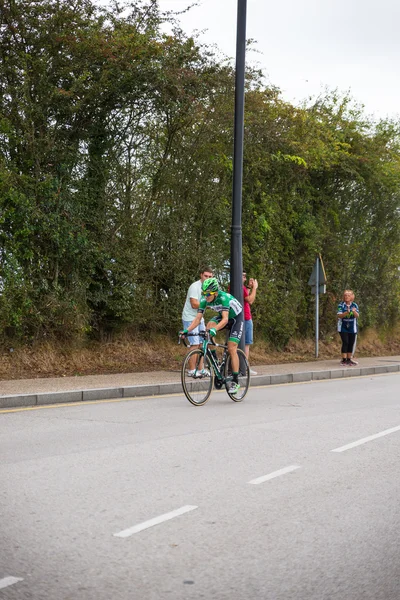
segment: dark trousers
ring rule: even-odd
[[[340,335],[342,342],[342,346],[341,350],[342,354],[352,354],[355,344],[356,337],[357,333],[351,333],[342,331],[341,330]]]

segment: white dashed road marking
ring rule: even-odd
[[[24,579],[10,576],[2,579],[0,579],[0,589],[3,589],[23,580]]]
[[[139,524],[115,534],[113,536],[124,538],[128,537],[143,530],[159,524],[196,509],[199,507],[197,506],[186,505],[176,510],[159,516]]]
[[[388,435],[395,432],[400,431],[400,426],[396,426],[396,427],[388,429],[376,434],[363,438],[359,440],[340,447],[332,450],[332,452],[342,452],[347,450],[358,446],[381,437]]]
[[[249,484],[253,484],[256,485],[280,476],[298,469],[302,467],[296,465],[292,465],[287,467],[286,467],[276,471],[264,476],[259,477],[248,482]]]

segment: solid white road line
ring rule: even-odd
[[[359,440],[340,447],[332,450],[332,452],[342,452],[347,450],[358,446],[381,437],[388,435],[395,432],[400,431],[400,426],[396,426],[396,427],[388,429],[376,434],[363,438]]]
[[[127,529],[113,535],[122,538],[128,537],[143,530],[159,524],[196,509],[199,507],[197,506],[186,505],[176,510],[159,516]]]
[[[250,484],[254,484],[256,485],[280,476],[298,469],[302,467],[296,465],[292,465],[287,467],[286,467],[276,471],[264,476],[262,476],[248,482]]]
[[[0,589],[2,589],[12,585],[20,581],[24,581],[22,580],[24,579],[20,578],[10,576],[2,579],[0,579]]]

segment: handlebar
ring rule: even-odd
[[[188,337],[200,337],[207,340],[210,344],[211,345],[218,347],[225,347],[225,345],[223,344],[219,344],[216,342],[214,340],[210,335],[208,330],[204,330],[206,331],[201,331],[195,334],[191,333],[189,333],[184,336],[178,336],[178,344],[183,343],[186,347],[190,347],[189,346],[186,339]]]
[[[207,339],[207,341],[212,341],[211,337],[208,331],[207,330],[205,331],[201,331],[195,334],[191,333],[188,333],[184,336],[178,336],[178,344],[182,343],[180,342],[182,341],[185,346],[189,348],[189,346],[186,339],[188,337],[202,337],[203,339]]]

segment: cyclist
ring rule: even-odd
[[[237,352],[238,345],[242,336],[244,323],[242,306],[239,301],[230,294],[219,289],[217,278],[213,277],[205,280],[202,285],[202,296],[198,310],[197,315],[188,328],[178,332],[182,337],[197,327],[200,323],[207,306],[219,314],[211,318],[207,325],[207,329],[212,337],[216,336],[216,332],[225,328],[229,328],[228,352],[231,358],[232,371],[233,379],[229,391],[234,394],[239,390],[240,386],[238,381],[239,371],[239,358]]]

